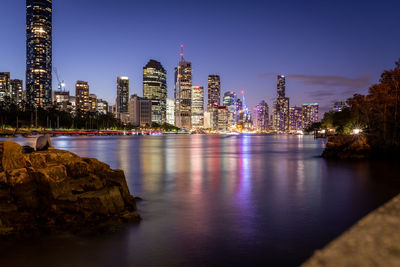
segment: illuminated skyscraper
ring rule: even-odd
[[[302,107],[303,127],[305,129],[312,125],[313,123],[318,122],[319,104],[317,103],[310,103],[306,104],[303,104]]]
[[[52,0],[27,0],[26,3],[26,65],[26,97],[28,103],[42,107],[50,105],[52,101],[52,16]]]
[[[89,86],[88,82],[84,81],[77,81],[76,84],[76,92],[75,97],[76,105],[76,109],[78,109],[84,112],[86,112],[90,111],[89,94]]]
[[[11,86],[10,83],[10,73],[8,72],[0,72],[0,102],[5,100],[5,97],[10,97]]]
[[[220,101],[221,95],[220,97],[221,85],[220,76],[218,75],[209,75],[208,78],[208,109],[214,105],[215,104],[220,105]]]
[[[204,126],[204,87],[200,86],[193,86],[192,95],[192,128],[203,128]]]
[[[175,99],[169,98],[167,98],[167,104],[166,117],[166,121],[168,124],[175,125]]]
[[[223,100],[223,105],[227,106],[228,110],[228,125],[231,126],[235,125],[236,123],[236,113],[237,115],[236,108],[236,93],[235,93],[231,91],[229,92],[225,92]]]
[[[182,49],[181,58],[177,68],[175,68],[175,98],[176,102],[175,107],[175,122],[177,127],[182,128],[187,130],[191,129],[191,117],[192,95],[192,66],[191,62],[185,61],[183,55],[183,51]],[[183,49],[183,46],[180,47]]]
[[[11,87],[11,100],[16,104],[21,104],[23,99],[23,81],[18,79],[14,79],[10,81]]]
[[[264,100],[260,102],[255,108],[253,119],[254,124],[255,128],[258,132],[264,132],[268,130],[269,122],[269,108],[266,102]]]
[[[273,126],[276,131],[284,132],[288,132],[289,130],[289,98],[285,97],[285,77],[282,75],[278,75],[277,78],[277,98],[275,102],[274,100],[274,117]]]
[[[117,118],[121,119],[121,117],[123,117],[128,113],[129,101],[129,78],[120,76],[118,77],[117,78],[117,89],[116,108]],[[120,115],[123,114],[125,115]]]
[[[290,131],[293,132],[302,131],[303,129],[303,123],[302,108],[300,107],[294,106],[296,107],[292,107],[289,109],[289,113]]]
[[[143,66],[143,97],[148,99],[152,101],[152,121],[161,124],[166,121],[166,111],[167,91],[166,72],[160,62],[154,60],[150,60],[144,68]]]

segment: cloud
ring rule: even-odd
[[[370,74],[363,74],[354,78],[347,77],[343,76],[327,75],[319,75],[297,74],[290,74],[285,76],[288,77],[286,78],[298,81],[306,85],[324,88],[344,89],[345,91],[352,92],[359,90],[366,89],[371,85],[372,78]],[[269,73],[263,73],[258,75],[261,79],[262,78],[274,76],[277,74]]]

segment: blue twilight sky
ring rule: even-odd
[[[116,76],[129,76],[131,81],[130,94],[142,95],[142,67],[151,59],[159,60],[168,72],[168,94],[171,98],[174,92],[173,71],[179,59],[179,44],[185,44],[185,59],[193,63],[193,84],[207,87],[207,75],[220,74],[222,83],[222,93],[229,90],[237,91],[245,90],[247,105],[254,106],[261,100],[266,100],[270,106],[276,94],[276,77],[278,73],[287,75],[287,93],[291,105],[300,105],[307,102],[319,102],[323,112],[330,108],[332,101],[349,97],[356,92],[365,93],[370,85],[378,81],[380,73],[385,69],[392,68],[400,55],[400,0],[363,1],[353,0],[294,0],[290,1],[280,0],[273,1],[235,0],[158,0],[146,1],[124,0],[53,0],[53,65],[74,95],[75,80],[85,80],[90,82],[90,91],[114,104],[116,95]],[[1,0],[0,71],[10,71],[13,78],[25,79],[25,0]],[[58,86],[54,75],[53,88]]]

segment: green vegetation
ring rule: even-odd
[[[395,69],[383,71],[379,83],[374,85],[369,89],[369,93],[366,95],[357,94],[348,100],[349,107],[340,112],[331,112],[325,113],[324,117],[321,122],[321,129],[335,129],[337,134],[351,134],[354,128],[362,129],[363,133],[368,137],[368,142],[376,148],[381,149],[395,151],[400,149],[400,59],[395,65]]]
[[[93,129],[97,130],[110,129],[132,129],[133,127],[129,125],[124,125],[121,121],[117,119],[111,113],[103,114],[95,112],[83,112],[79,110],[73,115],[65,111],[60,111],[54,106],[46,109],[40,108],[36,108],[25,103],[18,105],[14,103],[7,97],[4,101],[0,102],[0,125],[2,129],[7,128],[30,128],[35,127],[39,128],[68,129]]]

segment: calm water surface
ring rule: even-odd
[[[394,163],[382,162],[343,162],[327,161],[318,157],[322,152],[325,140],[315,140],[311,137],[289,136],[223,136],[178,135],[174,136],[116,137],[58,137],[53,139],[53,145],[57,148],[69,150],[85,157],[94,157],[124,171],[132,194],[142,197],[139,207],[143,220],[140,224],[130,225],[115,233],[86,237],[78,237],[67,235],[20,241],[0,242],[0,266],[296,266],[311,256],[314,250],[322,247],[349,227],[359,219],[400,192],[399,166]],[[16,139],[22,143],[28,139]]]

